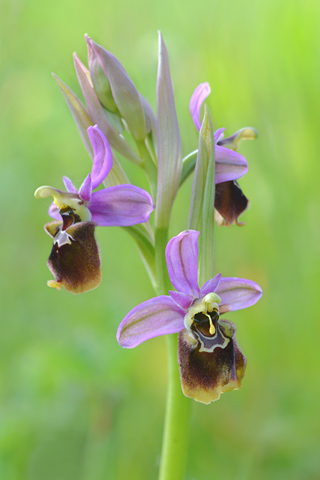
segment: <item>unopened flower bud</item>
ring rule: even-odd
[[[148,130],[145,114],[140,95],[134,84],[117,58],[109,52],[94,42],[87,36],[86,37],[89,49],[89,66],[93,84],[101,103],[108,109],[113,112],[118,111],[121,116],[126,122],[130,131],[137,141],[146,139],[150,127]],[[110,102],[112,109],[108,106]]]
[[[95,50],[91,48],[90,40],[86,36],[88,44],[88,59],[90,75],[94,89],[100,102],[104,108],[114,113],[120,113],[115,102],[113,96],[109,80],[104,72],[99,58]]]

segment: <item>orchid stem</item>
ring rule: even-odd
[[[157,295],[167,295],[169,290],[170,290],[171,286],[166,264],[165,251],[168,240],[168,229],[164,227],[165,228],[156,227],[155,232],[155,257],[157,277],[158,286],[157,291]]]
[[[189,420],[191,408],[191,400],[183,395],[181,388],[179,369],[177,361],[177,344],[178,334],[173,335],[167,335],[168,367],[169,376],[165,420],[159,480],[183,480],[186,468],[188,448]]]
[[[188,440],[189,420],[191,405],[191,400],[183,395],[181,387],[179,368],[177,359],[178,339],[178,334],[167,335],[168,369],[168,387],[161,459],[159,476],[159,480],[183,480],[186,467]],[[168,294],[171,287],[166,264],[165,254],[165,250],[168,238],[168,228],[156,228],[155,233],[155,246],[158,287],[157,291],[158,295]]]
[[[150,186],[151,194],[155,200],[156,199],[157,191],[157,168],[146,145],[144,141],[136,141],[137,149],[138,147],[140,157],[143,161],[141,166],[145,173],[148,180]]]

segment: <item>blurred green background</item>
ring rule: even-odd
[[[46,288],[46,281],[52,277],[46,265],[52,240],[43,232],[49,202],[35,200],[32,192],[43,183],[62,188],[62,174],[70,177],[78,187],[91,168],[89,157],[60,91],[51,76],[52,70],[80,95],[72,60],[74,50],[86,64],[85,32],[119,58],[140,91],[155,105],[155,87],[157,64],[157,29],[161,29],[169,51],[184,155],[197,147],[197,134],[188,111],[189,98],[198,83],[209,80],[212,90],[208,102],[216,128],[225,126],[227,136],[245,125],[257,127],[261,136],[256,142],[243,142],[240,151],[249,161],[249,172],[240,182],[252,205],[243,216],[246,226],[216,229],[216,270],[226,276],[238,276],[258,281],[265,293],[256,307],[228,315],[238,325],[238,341],[249,362],[242,389],[225,395],[209,406],[193,403],[187,480],[227,479],[236,480],[319,479],[319,422],[319,284],[320,252],[319,125],[320,4],[317,0],[221,1],[214,0],[186,1],[178,0],[122,2],[58,0],[54,2],[3,0],[0,7],[1,37],[1,159],[0,192],[1,199],[0,480],[124,480],[156,479],[158,471],[166,390],[166,354],[164,338],[155,339],[132,350],[120,349],[115,338],[117,326],[129,309],[154,295],[133,242],[121,228],[99,228],[97,234],[102,256],[103,283],[97,290],[78,296]],[[192,181],[188,180],[179,194],[173,216],[172,235],[186,228]],[[134,183],[145,186],[145,178],[127,160],[121,162]]]

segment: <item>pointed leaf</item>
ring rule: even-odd
[[[70,88],[63,82],[54,74],[52,74],[57,83],[64,96],[68,106],[77,125],[85,145],[91,157],[93,153],[91,144],[89,138],[87,134],[87,130],[89,126],[93,125],[93,122],[83,104]]]
[[[200,259],[199,268],[199,285],[203,284],[213,277],[214,272],[213,265],[213,258],[214,238],[213,234],[214,220],[215,171],[215,160],[214,155],[215,149],[213,128],[209,111],[205,104],[205,111],[199,137],[199,145],[196,165],[193,186],[189,220],[189,228],[200,231],[199,252]]]
[[[179,128],[176,112],[173,88],[170,72],[167,49],[159,32],[159,62],[158,67],[157,90],[158,132],[158,180],[156,218],[156,224],[160,227],[168,227],[172,206],[180,183],[182,167],[182,161],[181,144]]]

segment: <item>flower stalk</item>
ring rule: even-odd
[[[164,428],[163,435],[159,476],[159,480],[183,480],[186,469],[188,451],[189,435],[189,424],[191,409],[191,399],[185,396],[181,389],[179,366],[177,360],[178,334],[166,335],[168,381],[165,412]],[[171,287],[171,285],[165,260],[165,253],[168,237],[168,229],[157,228],[155,235],[155,242],[156,246],[155,250],[157,270],[157,286],[156,293],[163,296]]]
[[[178,335],[167,335],[166,340],[167,344],[168,366],[168,386],[165,418],[159,480],[182,480],[186,471],[189,437],[189,422],[191,410],[191,399],[183,395],[181,388],[180,380],[179,367],[177,361],[177,350]]]

